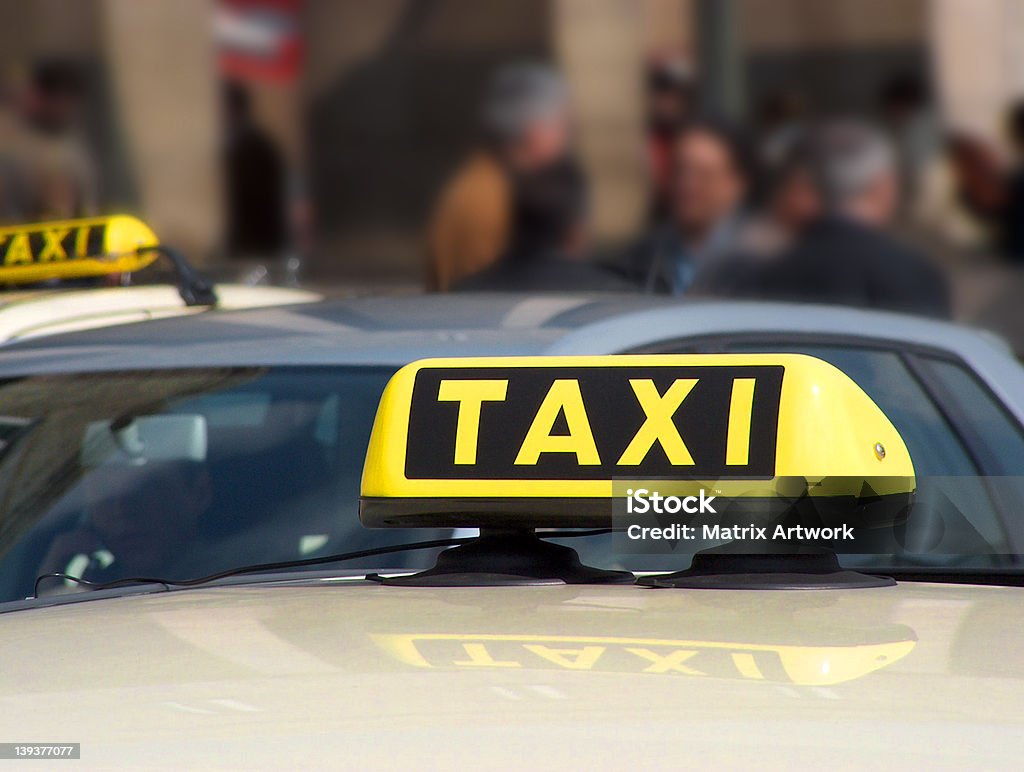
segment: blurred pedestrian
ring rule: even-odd
[[[734,251],[744,215],[745,198],[751,185],[751,167],[748,150],[738,133],[724,124],[703,120],[689,123],[676,135],[673,146],[670,217],[666,223],[654,226],[627,255],[625,270],[645,291],[681,295],[689,289],[696,274],[712,262]]]
[[[822,204],[814,183],[809,161],[805,131],[794,129],[784,138],[778,135],[771,153],[760,166],[762,180],[759,186],[759,198],[749,216],[744,218],[730,253],[703,265],[694,278],[691,293],[703,295],[731,295],[739,288],[748,286],[752,275],[764,270],[768,262],[779,258],[798,241],[807,226],[821,215]]]
[[[941,317],[950,316],[950,298],[945,278],[931,262],[890,235],[899,200],[899,173],[894,149],[882,133],[859,121],[832,121],[812,131],[807,142],[807,164],[822,213],[805,226],[795,244],[777,259],[766,264],[763,270],[751,274],[747,287],[737,288],[736,294],[781,300],[837,304],[902,311]]]
[[[806,101],[800,92],[792,88],[784,88],[769,94],[759,102],[756,112],[756,128],[758,161],[769,170],[779,169],[786,163],[792,149],[806,130],[807,110]]]
[[[895,149],[901,189],[901,207],[913,215],[927,178],[931,173],[932,167],[941,160],[943,140],[942,128],[938,114],[932,103],[927,85],[919,76],[911,73],[899,73],[886,80],[879,91],[878,102],[884,124],[892,139]]]
[[[81,117],[84,88],[80,70],[73,62],[50,59],[38,62],[32,69],[26,82],[14,87],[14,109],[0,125],[0,220],[7,222],[62,219],[86,216],[97,213],[98,191],[96,164],[92,153],[81,132]]]
[[[562,77],[550,67],[535,63],[515,63],[499,69],[490,83],[482,109],[483,142],[445,187],[428,229],[428,290],[445,291],[461,279],[478,271],[496,261],[508,249],[514,191],[518,179],[564,163],[570,156],[572,130],[568,89]]]
[[[499,261],[456,283],[452,288],[457,291],[566,292],[583,292],[636,291],[636,286],[615,274],[587,260],[587,214],[585,181],[582,173],[575,164],[563,163],[522,176],[517,186],[513,207],[510,247]]]
[[[1007,181],[1005,202],[1002,212],[1002,250],[1007,257],[1017,262],[1024,262],[1024,99],[1014,104],[1009,110],[1007,124],[1007,131],[1012,149],[1015,155],[1015,163]]]
[[[664,222],[670,216],[673,167],[673,149],[676,136],[680,130],[692,117],[696,101],[695,84],[692,71],[686,61],[676,55],[657,58],[649,67],[647,85],[647,149],[651,180],[650,220],[654,223]]]
[[[225,133],[224,154],[225,188],[227,227],[226,245],[229,257],[256,260],[278,259],[283,256],[288,236],[285,164],[282,155],[273,139],[256,121],[253,115],[250,93],[242,83],[230,80],[223,87],[223,116]]]
[[[998,247],[1000,222],[1005,210],[1007,195],[1007,182],[1004,167],[996,150],[988,141],[963,131],[953,131],[946,137],[943,158],[933,166],[920,187],[913,215],[915,223],[927,234],[935,234],[939,243],[955,247],[958,253],[989,252]]]

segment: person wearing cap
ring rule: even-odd
[[[561,76],[549,66],[533,63],[515,63],[502,68],[493,77],[484,100],[481,121],[484,141],[446,185],[428,227],[427,242],[428,255],[427,288],[434,291],[445,291],[458,281],[492,264],[508,249],[514,193],[518,178],[535,174],[546,168],[565,162],[570,153],[571,133],[568,90]]]
[[[899,173],[894,148],[880,131],[857,120],[834,120],[813,129],[807,137],[803,160],[821,212],[802,228],[794,244],[775,260],[765,261],[759,270],[750,270],[741,286],[738,281],[729,294],[775,300],[836,304],[913,313],[945,318],[951,315],[949,290],[945,279],[936,266],[911,247],[900,242],[889,232],[899,207]]]

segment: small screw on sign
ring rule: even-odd
[[[884,446],[880,443],[875,443],[874,448],[874,452],[878,460],[884,459],[886,452]]]

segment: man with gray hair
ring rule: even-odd
[[[894,149],[882,133],[868,125],[853,121],[836,121],[823,126],[809,136],[806,156],[811,175],[826,210],[875,226],[884,226],[890,221],[899,200],[898,179],[895,175],[897,167]]]
[[[820,215],[804,227],[795,244],[777,259],[751,270],[735,294],[771,299],[836,304],[900,311],[938,317],[950,317],[950,299],[946,281],[935,265],[912,248],[900,242],[889,232],[901,199],[896,154],[884,135],[869,125],[854,120],[834,120],[812,129],[800,151],[811,193],[817,199]]]
[[[430,224],[428,235],[428,289],[444,291],[460,280],[490,265],[500,257],[510,244],[511,215],[517,179],[542,172],[551,166],[569,162],[571,134],[568,88],[559,73],[547,65],[531,62],[518,62],[500,68],[490,81],[480,112],[482,144],[463,165],[444,189]]]

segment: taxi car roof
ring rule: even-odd
[[[415,359],[438,356],[561,355],[619,353],[671,339],[752,334],[827,337],[898,343],[902,347],[931,348],[956,354],[987,382],[1024,422],[1024,371],[1015,361],[1008,346],[995,335],[944,322],[892,313],[824,306],[680,299],[634,295],[535,294],[474,294],[366,296],[292,306],[244,310],[109,327],[30,340],[5,347],[0,363],[0,377],[32,374],[193,367],[339,365],[403,365]]]

